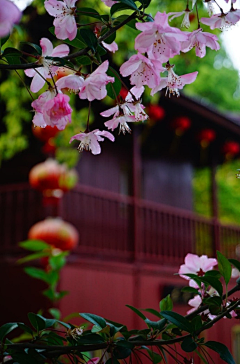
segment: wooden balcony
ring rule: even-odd
[[[184,257],[188,252],[213,256],[217,249],[230,258],[236,257],[236,248],[240,242],[240,227],[220,224],[216,219],[207,219],[187,211],[119,194],[82,185],[78,185],[74,190],[67,193],[64,197],[58,209],[58,215],[75,226],[79,232],[80,242],[74,254],[102,259],[126,261],[140,261],[146,263],[180,264]],[[19,254],[18,242],[27,239],[28,230],[32,225],[48,216],[50,211],[43,207],[41,203],[41,194],[31,189],[28,184],[0,186],[0,234],[1,238],[0,249],[1,257]]]

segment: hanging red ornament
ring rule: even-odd
[[[47,125],[45,128],[37,127],[35,127],[33,126],[32,130],[35,137],[36,137],[40,140],[44,142],[48,141],[51,138],[56,136],[59,131],[59,130],[56,126],[52,127]]]
[[[222,150],[226,158],[227,159],[231,159],[237,155],[240,151],[240,144],[238,142],[232,141],[226,141],[223,146]]]
[[[212,142],[215,140],[216,136],[216,132],[214,130],[210,129],[202,129],[197,135],[197,139],[199,140],[202,147],[205,148]]]
[[[171,128],[175,130],[175,134],[178,136],[180,136],[190,128],[191,124],[191,119],[186,116],[181,116],[176,118],[170,123]]]
[[[66,222],[59,218],[48,218],[44,220],[37,223],[31,227],[28,234],[28,238],[32,240],[41,240],[45,242],[55,248],[59,249],[63,251],[70,250],[74,249],[77,245],[79,240],[79,236],[78,232],[75,227],[71,224]]]
[[[163,119],[165,115],[165,111],[164,108],[157,104],[150,104],[146,107],[146,111],[149,117],[150,121],[156,122]]]
[[[63,165],[59,164],[56,160],[49,159],[44,162],[39,164],[38,164],[32,168],[29,174],[29,181],[31,186],[36,189],[43,193],[43,204],[57,204],[59,200],[63,195],[63,193],[71,189],[76,185],[78,178],[77,172],[74,170],[69,170]]]

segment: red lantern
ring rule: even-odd
[[[33,126],[32,130],[35,137],[36,137],[40,140],[44,142],[48,141],[48,140],[56,135],[59,131],[59,130],[56,126],[52,127],[51,126],[47,126],[44,128],[39,127],[37,126],[35,127]]]
[[[239,154],[240,150],[240,144],[234,141],[229,141],[225,142],[222,149],[227,159],[230,159],[238,154]]]
[[[42,192],[44,197],[43,204],[56,204],[62,196],[64,192],[66,192],[71,189],[76,185],[78,178],[77,174],[75,170],[68,170],[65,166],[61,165],[56,161],[52,159],[45,160],[45,162],[38,164],[31,169],[29,176],[29,181],[31,186],[36,189]]]
[[[74,226],[66,222],[59,218],[48,218],[44,220],[37,223],[31,227],[28,234],[28,238],[32,240],[41,240],[54,247],[63,251],[70,250],[74,249],[78,244],[79,236],[78,232]]]
[[[165,110],[160,105],[156,104],[150,104],[147,106],[147,110],[146,110],[150,120],[155,122],[164,118],[165,114]]]
[[[181,116],[176,118],[172,121],[171,126],[175,131],[176,135],[181,136],[184,132],[190,128],[191,124],[191,120],[186,116]]]
[[[202,147],[205,148],[212,142],[215,140],[216,136],[216,132],[214,130],[210,129],[203,129],[198,133],[197,138],[199,140]]]

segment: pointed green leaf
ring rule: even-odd
[[[169,321],[175,325],[182,330],[192,333],[194,329],[193,325],[184,317],[179,314],[175,312],[169,311],[161,311],[161,315]]]
[[[126,306],[136,313],[136,314],[144,320],[146,319],[146,316],[136,308],[132,306],[128,305],[126,305]]]
[[[18,323],[7,323],[5,324],[0,327],[0,341],[3,341],[4,337],[10,333],[11,332],[18,327]]]
[[[217,252],[218,267],[219,271],[223,277],[226,284],[227,286],[231,278],[231,274],[232,270],[231,265],[227,258],[222,254],[218,251]]]
[[[225,361],[226,363],[231,364],[236,364],[232,356],[232,355],[227,347],[223,344],[218,342],[213,341],[209,341],[204,344],[204,345],[211,349],[219,354],[221,359]]]
[[[162,319],[158,321],[152,321],[148,319],[145,319],[145,321],[148,326],[149,327],[155,330],[161,331],[165,326],[167,322],[167,320],[166,319]]]
[[[81,28],[80,30],[80,34],[82,38],[83,39],[85,44],[94,51],[95,51],[98,44],[98,41],[93,31],[88,28]]]
[[[182,350],[184,350],[186,352],[190,352],[194,351],[197,347],[197,344],[193,341],[192,337],[187,337],[182,341],[181,346]]]
[[[169,295],[162,299],[159,304],[160,310],[161,311],[171,311],[173,307],[172,298],[171,300],[170,293]]]
[[[102,329],[106,327],[106,323],[105,319],[99,316],[93,314],[87,313],[79,313],[80,316],[86,320],[90,322],[94,325],[96,325],[102,328]]]
[[[142,310],[150,313],[160,318],[162,318],[161,314],[156,310],[154,309],[149,308],[147,309]]]
[[[48,249],[49,251],[50,245],[41,240],[25,240],[27,241],[20,242],[19,245],[22,249],[23,248],[27,250],[34,251],[41,251],[45,249]]]
[[[29,42],[20,42],[22,43],[30,46],[35,49],[38,55],[42,55],[42,51],[41,47],[33,43]]]
[[[17,261],[18,264],[22,264],[33,260],[40,259],[40,258],[49,256],[49,252],[43,251],[45,252],[40,252],[28,255],[27,256],[22,258]]]
[[[38,332],[46,328],[46,324],[44,318],[40,315],[33,313],[29,312],[31,313],[28,313],[28,318],[33,327],[38,331],[36,332]]]

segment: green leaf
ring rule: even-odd
[[[0,327],[0,341],[3,341],[4,337],[10,333],[11,332],[18,327],[18,323],[7,323],[5,324]]]
[[[77,9],[77,12],[87,16],[101,20],[101,15],[94,9],[85,7],[81,7]]]
[[[204,300],[204,304],[213,305],[215,305],[219,307],[220,308],[222,304],[222,300],[221,297],[217,296],[212,296],[214,297],[209,297],[205,299]]]
[[[54,317],[55,320],[59,320],[61,316],[61,313],[59,309],[55,308],[51,308],[47,311]]]
[[[55,321],[66,328],[71,329],[71,325],[65,322],[58,320]]]
[[[110,44],[115,41],[116,37],[116,32],[113,33],[105,39],[104,40],[105,43]]]
[[[234,259],[229,259],[229,262],[236,268],[240,271],[240,262]]]
[[[84,55],[76,58],[75,57],[75,61],[76,61],[78,65],[90,65],[92,62],[90,58],[88,56]]]
[[[85,313],[79,313],[79,314],[81,317],[95,325],[97,325],[102,328],[102,329],[106,327],[106,323],[105,319],[99,316],[93,314]]]
[[[41,240],[25,240],[27,241],[20,242],[19,245],[22,249],[23,248],[27,250],[34,251],[41,251],[45,249],[48,249],[49,251],[50,247],[49,244],[48,244]]]
[[[204,344],[204,345],[211,349],[219,354],[221,359],[225,361],[226,363],[231,364],[236,364],[229,350],[224,344],[214,341],[209,341]]]
[[[156,322],[154,321],[148,320],[150,319],[145,319],[145,321],[148,326],[149,327],[154,328],[152,329],[161,331],[165,326],[167,322],[166,319],[162,319]]]
[[[92,30],[91,30],[87,28],[81,28],[80,30],[80,34],[82,38],[83,39],[85,44],[87,44],[87,46],[95,52],[96,49],[98,44],[98,41],[95,35]]]
[[[92,333],[100,332],[102,329],[103,328],[97,325],[94,325],[91,330]]]
[[[1,38],[0,39],[0,48],[1,50],[2,46],[6,43],[9,38],[10,34],[5,37]]]
[[[136,308],[132,306],[128,305],[125,306],[131,309],[131,310],[135,312],[138,316],[144,320],[146,320],[146,316]]]
[[[28,313],[28,318],[32,325],[37,331],[38,332],[46,328],[46,324],[45,320],[41,315],[33,313],[29,312],[31,313]]]
[[[12,65],[13,64],[21,64],[20,55],[21,57],[21,52],[18,50],[14,48],[8,47],[10,48],[5,48],[5,50],[3,52],[2,56],[4,56],[8,62],[8,63]]]
[[[116,342],[116,345],[119,346],[126,348],[128,348],[132,350],[133,348],[134,350],[134,346],[133,343],[132,343],[121,338],[120,339],[120,340]]]
[[[159,304],[160,310],[161,311],[171,311],[173,307],[172,298],[171,300],[170,293],[169,295],[162,299]]]
[[[42,51],[41,47],[33,43],[29,42],[22,42],[20,43],[26,44],[30,46],[35,49],[38,55],[42,55]]]
[[[4,57],[8,55],[9,56],[13,56],[16,57],[14,56],[18,57],[21,56],[22,53],[18,50],[14,48],[10,47],[6,48],[5,48],[3,52],[2,56],[4,56]]]
[[[156,310],[154,309],[149,308],[147,309],[142,310],[150,313],[160,318],[162,318],[161,314]]]
[[[31,328],[23,323],[18,323],[18,327],[23,330],[23,331],[28,333],[32,335],[33,335],[33,332]]]
[[[100,334],[90,333],[92,334],[88,334],[86,335],[80,336],[79,341],[79,343],[84,344],[96,344],[105,342],[104,338],[99,335]]]
[[[121,3],[118,3],[114,4],[111,8],[110,12],[111,16],[115,13],[123,10],[131,9],[132,8],[127,5],[128,4]]]
[[[201,316],[196,316],[191,322],[194,327],[194,331],[196,331],[201,329],[203,325],[202,323]]]
[[[232,270],[231,265],[227,258],[222,254],[218,251],[217,252],[218,267],[219,271],[223,277],[226,284],[227,286],[231,278],[231,274]]]
[[[206,272],[204,277],[212,276],[213,277],[219,279],[221,276],[220,272],[217,270],[210,270],[212,271],[208,271]]]
[[[205,277],[200,277],[201,280],[205,285],[209,285],[213,287],[218,292],[221,297],[223,293],[223,288],[221,283],[217,278],[209,276]]]
[[[161,362],[162,360],[162,356],[159,354],[150,349],[146,346],[142,346],[141,348],[147,350],[149,356],[153,364],[157,364]]]
[[[18,264],[22,264],[33,260],[40,259],[40,258],[49,256],[49,252],[45,252],[47,251],[44,252],[40,252],[28,255],[28,256],[22,258],[17,261]]]
[[[33,267],[25,267],[24,270],[28,275],[34,278],[39,279],[47,283],[50,283],[50,279],[48,273],[41,269]]]
[[[193,326],[186,318],[175,312],[169,311],[161,311],[161,315],[169,321],[171,322],[179,328],[190,333],[192,333],[194,328]]]
[[[133,0],[119,0],[119,3],[121,3],[127,6],[128,6],[129,9],[138,10],[138,8],[134,2]]]
[[[116,346],[113,351],[113,356],[117,359],[124,359],[130,356],[132,352],[132,350],[126,347],[120,346]]]
[[[118,96],[120,92],[121,88],[121,84],[120,77],[116,71],[111,67],[110,66],[107,72],[108,76],[112,77],[116,78],[115,79],[114,83],[109,83],[106,85],[107,91],[107,95],[113,99],[115,100],[116,96]],[[119,77],[119,78],[115,75],[117,74]],[[114,92],[113,90],[114,88]]]
[[[145,9],[150,5],[151,1],[152,0],[139,0],[142,5],[143,5],[144,9]]]
[[[193,293],[194,295],[198,295],[197,294],[199,295],[199,292],[196,288],[190,287],[185,287],[181,289],[182,292],[186,292]]]
[[[86,43],[85,43],[80,34],[80,32],[78,29],[76,38],[71,41],[68,39],[66,39],[65,38],[64,43],[68,43],[67,44],[79,49],[83,49],[87,47]],[[55,37],[54,27],[50,27],[52,28],[49,28],[50,33],[54,35]]]
[[[107,53],[106,49],[99,44],[98,45],[96,49],[96,52],[100,57],[106,54],[107,54]]]
[[[56,270],[60,270],[66,263],[66,256],[70,255],[68,251],[65,252],[63,252],[57,255],[51,256],[49,260],[49,263],[52,269]]]
[[[193,341],[192,337],[187,337],[182,341],[181,346],[182,350],[184,350],[186,352],[190,352],[194,351],[197,347],[197,344]]]

